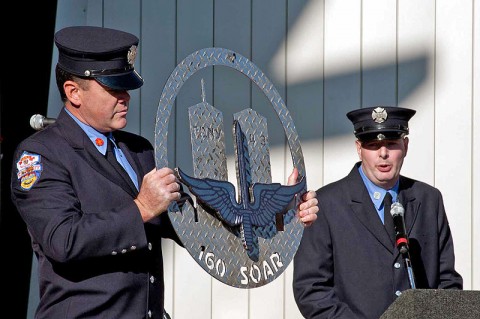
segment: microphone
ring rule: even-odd
[[[34,129],[38,131],[43,129],[47,126],[51,124],[55,123],[56,119],[52,118],[46,118],[45,116],[38,114],[34,114],[30,119],[30,126]]]
[[[397,202],[391,204],[391,212],[393,219],[394,226],[396,234],[396,246],[402,254],[406,254],[409,250],[408,241],[405,224],[404,217],[404,208],[401,203]]]
[[[396,242],[395,244],[402,256],[404,260],[407,271],[410,288],[416,289],[415,278],[412,265],[410,258],[409,248],[408,243],[404,218],[404,208],[401,203],[396,202],[391,205],[391,212],[393,220],[395,230],[396,234]]]

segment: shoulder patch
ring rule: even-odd
[[[43,169],[41,162],[41,157],[39,154],[29,153],[24,151],[16,163],[17,171],[17,178],[20,183],[20,187],[24,190],[30,190],[39,179]]]

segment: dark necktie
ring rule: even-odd
[[[136,188],[127,172],[123,167],[117,160],[114,149],[115,147],[112,140],[111,139],[107,137],[107,151],[105,155],[105,156],[108,161],[123,178],[130,186],[131,188],[133,185],[133,189],[137,189]]]
[[[393,218],[391,214],[392,196],[389,192],[387,192],[384,198],[384,226],[391,239],[392,243],[396,242],[395,241],[395,230],[393,220]]]

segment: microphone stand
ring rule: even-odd
[[[403,254],[402,255],[407,271],[410,287],[412,289],[416,289],[415,279],[414,277],[413,268],[411,262],[410,255],[407,249],[407,253]]]
[[[410,257],[408,242],[406,238],[401,237],[396,239],[396,245],[400,252],[403,258],[407,272],[409,283],[411,289],[416,289],[415,279],[414,276],[413,269]]]

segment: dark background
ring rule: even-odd
[[[10,198],[10,180],[14,149],[20,141],[35,132],[29,125],[29,119],[34,114],[46,115],[47,108],[57,1],[48,1],[10,2],[8,6],[3,6],[1,13],[1,32],[2,54],[0,84],[0,153],[2,157],[0,169],[0,237],[1,253],[0,262],[1,266],[0,277],[0,318],[26,318],[27,313],[32,256],[30,241],[25,225],[13,205]]]

